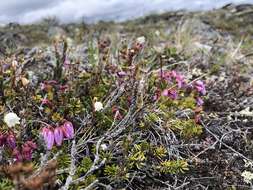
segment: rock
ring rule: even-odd
[[[212,46],[204,44],[197,42],[195,42],[194,45],[197,49],[199,49],[203,50],[207,52],[210,52],[212,48]]]
[[[28,75],[29,78],[28,78],[32,85],[37,85],[38,82],[47,78],[53,76],[53,73],[56,61],[55,55],[54,55],[52,47],[48,47],[46,50],[38,47],[34,47],[29,51],[25,57],[24,70]]]
[[[219,32],[214,29],[213,27],[208,24],[205,23],[199,19],[188,19],[190,20],[186,20],[184,24],[182,26],[182,30],[186,31],[188,30],[192,35],[198,37],[200,41],[200,43],[208,43],[208,44],[213,41],[217,40],[220,36]]]

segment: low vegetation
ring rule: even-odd
[[[231,20],[224,25],[220,23],[228,18],[223,18],[224,14],[230,15],[239,14],[231,11],[232,7],[237,8],[232,6],[204,14],[180,12],[152,16],[122,23],[72,24],[61,25],[54,19],[46,19],[40,23],[26,26],[11,24],[0,29],[2,36],[0,51],[1,60],[0,71],[0,189],[34,190],[49,189],[176,189],[252,189],[253,170],[252,143],[253,92],[251,39],[253,35],[246,27],[247,35],[241,39],[238,30],[232,27],[242,24],[236,20]],[[242,19],[249,19],[247,11]]]

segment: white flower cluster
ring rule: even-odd
[[[15,113],[11,112],[7,114],[4,116],[4,121],[7,125],[9,127],[13,127],[17,124],[20,124],[20,119]]]
[[[246,171],[246,170],[240,175],[245,179],[243,180],[247,183],[251,183],[251,182],[253,178],[253,173],[249,171]]]

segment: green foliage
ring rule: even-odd
[[[3,190],[12,190],[13,189],[13,185],[11,181],[9,179],[5,178],[4,179],[1,175],[0,178],[1,176],[0,181],[0,189]]]
[[[184,172],[189,170],[188,165],[188,163],[186,161],[182,160],[175,160],[177,161],[171,160],[165,160],[167,161],[162,161],[158,167],[159,170],[163,173],[169,174],[173,174],[184,173]]]
[[[195,137],[201,134],[202,134],[202,127],[200,125],[196,124],[194,120],[182,120],[176,119],[178,120],[173,121],[171,128],[177,131],[179,131],[182,136],[186,138],[190,138]]]
[[[155,113],[148,113],[150,114],[146,115],[145,120],[149,122],[153,122],[151,123],[156,122],[159,120],[159,116]]]
[[[183,98],[185,99],[180,100],[178,104],[180,105],[178,106],[184,109],[191,108],[189,109],[194,109],[196,107],[196,103],[194,102],[196,102],[194,98],[191,96],[187,97]]]
[[[88,157],[84,157],[81,162],[79,166],[78,165],[77,174],[78,176],[82,174],[84,174],[89,170],[93,163],[93,161]]]
[[[155,147],[154,151],[154,155],[159,158],[162,158],[166,156],[167,155],[167,151],[165,147],[161,145],[162,146]]]
[[[120,171],[120,167],[114,164],[110,165],[105,166],[104,172],[106,176],[109,176],[111,178],[115,178],[119,176]]]
[[[80,99],[74,98],[75,97],[71,98],[70,97],[70,102],[71,103],[67,104],[67,108],[68,108],[72,116],[73,116],[82,112],[83,110],[84,112],[84,108],[82,106]]]
[[[169,57],[175,57],[179,54],[177,54],[177,49],[174,47],[170,47],[172,48],[166,48],[165,51],[165,55]]]
[[[85,188],[97,179],[98,178],[94,175],[90,175],[86,177],[84,181],[83,181],[77,185],[72,185],[70,189],[73,190],[81,190]]]
[[[58,166],[58,167],[62,169],[66,169],[68,166],[69,168],[69,166],[71,162],[71,156],[68,154],[67,154],[64,153],[60,155],[57,160]]]
[[[135,144],[133,149],[130,153],[129,157],[128,158],[130,165],[130,167],[137,166],[135,167],[140,168],[144,166],[145,164],[146,159],[147,161],[147,155],[146,155],[150,148],[150,146],[147,142],[143,142],[139,144]]]

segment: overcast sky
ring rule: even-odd
[[[238,4],[243,3],[249,3],[253,4],[253,0],[0,0],[0,23],[16,22],[25,23],[29,23],[37,21],[44,17],[55,16],[59,18],[63,22],[68,22],[80,20],[82,17],[90,20],[97,19],[111,19],[118,20],[127,19],[147,14],[150,12],[157,12],[169,10],[188,9],[194,10],[199,9],[208,9],[217,8],[229,3],[234,3]]]

